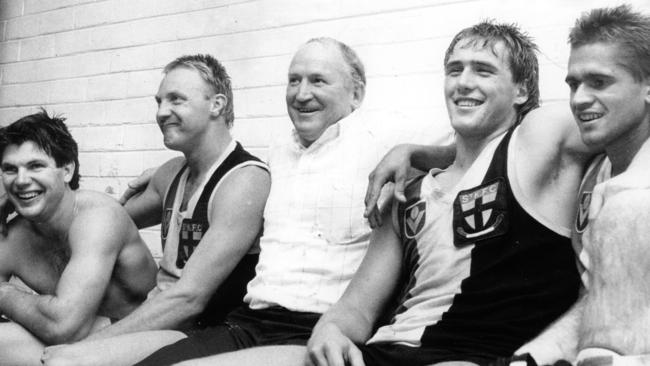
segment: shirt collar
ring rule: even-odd
[[[313,151],[318,149],[322,146],[336,139],[353,125],[359,113],[358,111],[353,111],[352,113],[326,128],[318,139],[312,143],[309,147],[304,147],[300,141],[299,135],[295,129],[292,131],[294,143],[295,143],[297,148],[301,151]]]

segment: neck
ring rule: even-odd
[[[190,179],[196,179],[205,174],[221,155],[225,150],[232,140],[230,132],[213,134],[207,141],[196,145],[193,149],[184,153],[185,159],[189,169]]]
[[[507,131],[507,127],[505,128],[501,128],[494,131],[488,135],[478,136],[464,136],[460,134],[457,134],[456,141],[456,157],[452,166],[453,167],[461,171],[466,171],[475,161],[486,146],[487,144]]]
[[[630,131],[605,148],[606,153],[612,165],[612,177],[624,172],[629,166],[633,159],[646,141],[650,138],[650,115],[647,115],[644,123],[640,124],[638,128]]]
[[[55,211],[41,221],[32,221],[32,225],[36,228],[36,230],[46,236],[61,240],[67,238],[67,234],[77,212],[77,197],[76,192],[68,188],[64,193],[62,198],[56,207]]]

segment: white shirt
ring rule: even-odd
[[[356,111],[324,131],[320,137],[307,148],[301,145],[295,132],[292,139],[272,148],[269,155],[272,183],[264,214],[264,232],[260,242],[261,251],[255,278],[248,284],[248,293],[244,299],[252,309],[260,309],[278,305],[293,311],[324,313],[341,296],[365,254],[371,229],[363,216],[365,193],[369,174],[386,152],[396,144],[406,142],[441,143],[450,136],[449,129],[438,134],[438,139],[415,129],[409,130],[408,125],[383,114],[370,115]]]

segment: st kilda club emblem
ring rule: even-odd
[[[426,220],[426,201],[420,201],[408,207],[404,212],[404,232],[406,237],[410,239],[414,238],[423,228]]]
[[[454,203],[454,216],[453,220],[454,236],[454,244],[457,246],[462,246],[474,243],[481,240],[501,235],[506,232],[509,224],[507,213],[507,203],[505,193],[505,182],[503,178],[499,178],[483,185],[459,192]]]

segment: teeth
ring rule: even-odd
[[[25,200],[33,198],[39,195],[37,194],[39,193],[31,192],[30,193],[26,193],[18,194],[17,195],[20,199],[24,199]]]
[[[463,107],[472,107],[477,106],[482,104],[482,102],[480,101],[474,100],[464,99],[462,100],[458,100],[456,101],[456,105]]]
[[[578,115],[580,120],[585,122],[597,119],[602,117],[604,115],[601,113],[582,113]]]

